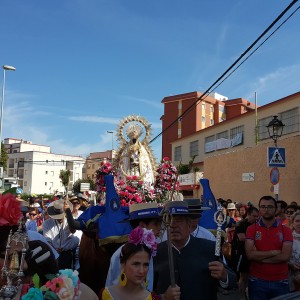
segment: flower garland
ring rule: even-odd
[[[97,191],[100,192],[105,192],[106,190],[105,184],[104,181],[104,176],[110,174],[115,175],[115,171],[111,163],[107,161],[102,161],[97,171],[96,172],[96,181]]]
[[[53,278],[48,281],[43,286],[39,287],[39,277],[36,273],[33,278],[34,287],[30,288],[27,294],[26,294],[20,299],[25,300],[42,300],[46,299],[57,300],[78,300],[80,295],[79,287],[80,283],[78,276],[78,272],[70,269],[60,270],[58,276],[52,275],[54,276],[48,275]]]
[[[157,252],[157,245],[155,236],[152,230],[148,230],[139,226],[134,229],[133,229],[129,235],[128,239],[128,243],[131,243],[137,246],[139,244],[144,244],[146,247],[150,249],[152,257],[153,256],[155,256]]]
[[[137,176],[129,176],[127,177],[126,178],[126,182],[123,180],[116,180],[115,185],[116,183],[116,189],[119,196],[121,205],[124,206],[128,206],[132,204],[146,202],[150,202],[155,200],[155,195],[154,190],[146,186],[143,181]]]
[[[162,203],[168,200],[169,200],[169,195],[175,184],[174,192],[179,190],[179,183],[176,179],[177,175],[177,168],[173,165],[171,161],[168,157],[164,157],[156,171],[157,173],[155,182],[154,187],[157,199],[157,202],[161,202]]]

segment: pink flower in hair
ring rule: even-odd
[[[147,247],[151,249],[153,244],[155,244],[155,237],[152,231],[153,230],[150,230],[144,229],[144,232],[142,241]]]
[[[148,230],[139,226],[132,230],[131,232],[128,239],[128,242],[136,245],[137,246],[139,244],[143,244],[148,248],[150,249],[152,257],[156,255],[157,245],[155,236],[152,230]]]
[[[143,234],[144,234],[143,228],[142,228],[139,226],[137,227],[131,231],[131,232],[128,238],[128,242],[136,245],[140,244],[143,238]]]

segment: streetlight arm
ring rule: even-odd
[[[7,65],[3,65],[3,67],[1,67],[5,70],[17,71],[16,70],[16,68],[12,66]]]

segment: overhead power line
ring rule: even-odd
[[[152,143],[166,131],[180,120],[198,104],[202,100],[212,91],[222,83],[241,65],[263,44],[290,18],[293,14],[288,18],[266,39],[246,58],[226,77],[226,76],[242,59],[259,41],[261,39],[268,33],[271,29],[299,0],[293,0],[278,16],[263,32],[239,57],[213,84],[199,97],[196,100],[193,104],[192,104],[179,116],[172,122],[163,130],[148,143]],[[299,8],[299,7],[293,12],[295,13]]]

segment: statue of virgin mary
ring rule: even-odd
[[[132,115],[125,118],[119,123],[117,134],[120,145],[118,149],[114,163],[119,171],[119,177],[125,178],[129,176],[136,176],[151,186],[154,182],[154,174],[156,165],[152,150],[149,146],[148,140],[151,134],[150,124],[142,117]]]

